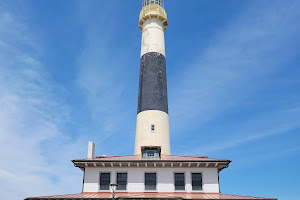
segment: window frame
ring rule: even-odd
[[[156,4],[161,6],[164,7],[164,0],[144,0],[143,4],[143,8],[144,7],[150,4]]]
[[[151,172],[144,172],[144,191],[157,191],[157,187],[158,177],[157,172],[153,172],[149,171]],[[146,183],[146,174],[155,174],[155,189],[147,189],[146,186],[147,188]]]
[[[155,150],[147,150],[146,152],[147,158],[155,158],[155,152],[156,154]],[[153,153],[153,155],[148,155],[151,153]]]
[[[110,186],[111,182],[112,174],[111,172],[99,172],[99,180],[98,178],[99,182],[99,191],[110,191]],[[101,189],[101,174],[109,174],[109,180],[108,189]]]
[[[174,188],[174,192],[181,192],[186,191],[186,182],[187,184],[186,179],[186,173],[181,171],[174,171],[173,174],[173,178]],[[183,174],[184,175],[183,179],[184,183],[184,189],[182,190],[176,190],[176,183],[175,174]]]
[[[192,192],[198,192],[201,191],[199,192],[203,191],[203,174],[205,173],[201,172],[191,172],[191,177],[190,182],[191,180],[191,186]],[[195,190],[193,187],[193,174],[201,174],[201,190]]]
[[[127,172],[123,171],[117,171],[116,174],[116,182],[119,186],[118,179],[118,174],[126,174],[126,186],[125,184],[126,189],[124,190],[117,189],[119,188],[117,187],[116,191],[127,191],[128,185],[128,172],[126,171]]]
[[[151,125],[150,129],[151,133],[155,133],[156,129],[156,125],[155,124],[151,124]]]

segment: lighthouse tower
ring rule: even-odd
[[[140,63],[139,91],[138,100],[137,119],[136,128],[135,147],[134,154],[139,155],[145,153],[145,150],[149,150],[154,151],[160,154],[171,155],[170,144],[169,126],[168,105],[166,72],[165,44],[164,33],[167,27],[167,15],[164,6],[163,0],[145,0],[139,18],[139,26],[142,32],[141,52]]]

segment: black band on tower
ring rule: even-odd
[[[138,104],[138,109],[137,113],[139,113],[148,110],[159,110],[168,113],[167,85],[166,74],[166,63],[165,56],[159,53],[153,52],[144,54],[141,58],[140,69],[139,89]]]

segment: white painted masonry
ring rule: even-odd
[[[154,110],[149,110],[141,112],[137,116],[136,130],[135,143],[135,150],[134,154],[136,155],[140,155],[141,153],[141,147],[144,146],[160,146],[161,148],[161,154],[170,155],[171,153],[170,145],[169,122],[169,118],[168,114],[162,111]],[[155,125],[155,131],[151,131],[151,125]]]
[[[89,167],[85,167],[85,175],[84,179],[83,192],[99,192],[100,173],[105,173],[109,172],[111,175],[111,183],[116,183],[116,174],[122,172],[128,173],[128,181],[127,188],[126,192],[150,192],[145,190],[144,181],[144,172],[157,172],[157,190],[154,192],[184,192],[182,191],[175,191],[174,182],[174,173],[185,173],[185,192],[219,193],[218,172],[218,168],[109,168]],[[192,191],[191,178],[191,173],[202,173],[203,183],[203,191]]]
[[[151,18],[146,20],[143,25],[142,34],[141,54],[141,58],[144,54],[151,52],[157,52],[165,56],[165,44],[164,31],[163,24],[161,20],[155,18]]]
[[[88,145],[88,153],[87,158],[90,159],[94,158],[95,156],[95,146],[94,142],[89,142]]]

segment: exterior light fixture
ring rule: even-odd
[[[115,191],[118,186],[118,184],[110,184],[113,194],[112,195],[112,199],[115,200]]]

